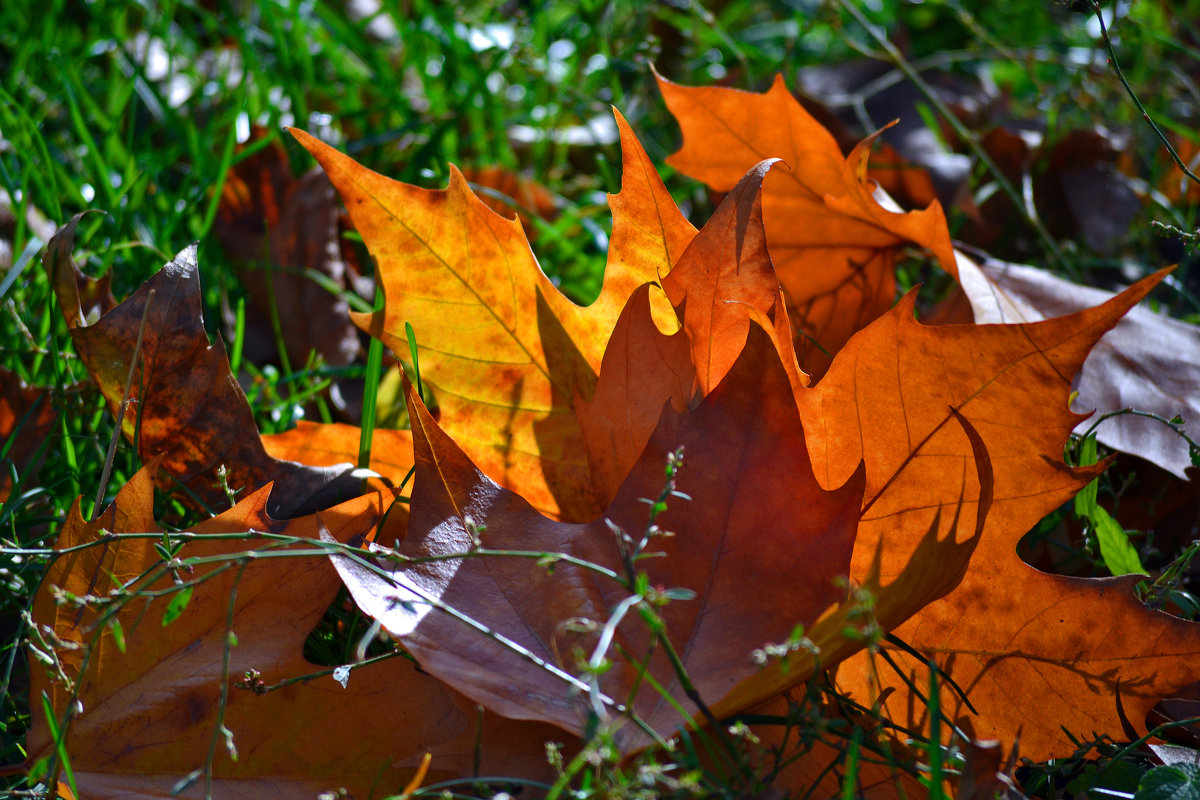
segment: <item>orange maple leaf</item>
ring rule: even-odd
[[[873,196],[873,187],[866,174],[867,160],[875,135],[861,143],[844,159],[832,135],[805,111],[787,89],[780,75],[767,93],[757,94],[716,87],[685,87],[657,77],[667,106],[680,124],[684,137],[683,148],[667,160],[670,165],[720,191],[728,191],[750,167],[766,158],[781,158],[787,167],[774,170],[763,188],[763,208],[769,249],[791,313],[801,367],[816,378],[825,373],[833,357],[852,335],[893,306],[895,291],[895,264],[900,248],[911,244],[929,249],[949,273],[954,273],[954,257],[941,206],[934,200],[926,210],[899,214],[885,209]]]
[[[618,113],[623,149],[623,190],[613,199],[614,231],[604,285],[598,299],[589,307],[578,307],[558,291],[537,265],[519,222],[499,216],[471,193],[462,174],[452,166],[448,189],[431,191],[396,182],[370,171],[299,130],[292,133],[318,159],[342,195],[354,223],[377,263],[386,303],[381,314],[355,317],[361,326],[403,356],[409,352],[405,323],[411,324],[420,347],[423,377],[432,385],[448,426],[485,470],[506,485],[518,486],[535,506],[565,519],[590,519],[604,506],[593,490],[573,408],[575,396],[590,397],[603,350],[622,307],[636,286],[660,281],[695,233],[671,200],[643,150]]]
[[[1094,343],[1164,276],[1163,270],[1106,303],[1072,315],[1030,324],[924,326],[914,320],[912,295],[849,342],[820,384],[798,396],[815,467],[823,485],[835,485],[865,460],[867,480],[863,522],[856,545],[853,573],[865,574],[878,547],[884,551],[883,575],[891,574],[911,556],[914,540],[894,535],[894,516],[925,517],[960,500],[943,482],[945,475],[961,473],[970,451],[951,422],[950,408],[973,423],[993,459],[995,484],[991,512],[963,583],[946,598],[927,607],[896,631],[904,641],[930,656],[964,689],[979,715],[968,713],[960,697],[947,687],[942,711],[972,728],[982,737],[1013,741],[1020,729],[1022,754],[1037,759],[1068,755],[1075,747],[1059,726],[1079,735],[1122,729],[1117,704],[1117,684],[1130,718],[1141,729],[1150,706],[1196,678],[1189,660],[1200,654],[1200,626],[1145,609],[1132,595],[1131,579],[1080,579],[1046,575],[1020,561],[1016,542],[1042,518],[1087,485],[1106,465],[1071,470],[1062,461],[1062,448],[1080,416],[1068,410],[1071,382]],[[887,707],[893,718],[920,727],[925,708],[908,704],[908,690],[900,676],[882,669],[884,685],[896,689]],[[839,682],[863,697],[873,696],[868,666],[858,659],[839,671]],[[916,460],[908,481],[894,482],[895,464]],[[925,667],[899,650],[892,655],[912,673]]]

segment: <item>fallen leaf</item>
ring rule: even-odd
[[[92,324],[117,305],[111,291],[111,272],[97,278],[91,278],[83,274],[73,260],[71,252],[74,245],[75,230],[79,222],[89,212],[85,212],[72,218],[68,223],[53,234],[47,244],[43,261],[60,307],[69,328]]]
[[[665,408],[654,434],[601,521],[575,525],[546,519],[520,497],[490,481],[437,425],[410,390],[417,470],[409,532],[398,553],[414,563],[387,561],[386,573],[337,556],[334,561],[357,603],[396,636],[425,669],[486,706],[506,716],[545,720],[577,733],[585,729],[586,695],[572,651],[581,644],[565,628],[573,619],[603,622],[631,593],[617,581],[578,567],[579,559],[625,575],[611,522],[637,539],[648,524],[646,499],[661,494],[667,455],[682,446],[686,458],[677,484],[691,499],[674,498],[655,523],[676,533],[649,545],[664,556],[644,563],[651,585],[696,590],[696,599],[673,601],[661,609],[670,639],[699,696],[715,702],[755,670],[748,653],[765,642],[784,639],[796,623],[811,621],[842,594],[832,580],[847,570],[860,504],[861,478],[852,475],[842,487],[826,492],[813,479],[788,377],[767,334],[753,327],[743,353],[723,381],[693,412]],[[678,703],[695,711],[680,680],[634,611],[616,627],[613,666],[599,682],[604,695],[626,701],[652,729],[668,735],[685,721],[672,706]],[[470,555],[477,534],[485,548],[566,554],[550,571],[536,559]],[[618,742],[626,748],[646,744],[645,732],[628,724],[617,732]],[[639,676],[645,659],[662,695]]]
[[[610,262],[600,297],[591,307],[579,308],[560,293],[539,268],[519,224],[495,214],[470,192],[461,173],[453,167],[448,189],[431,191],[395,182],[368,170],[299,130],[292,133],[320,162],[343,197],[355,225],[378,263],[386,304],[378,315],[355,317],[359,324],[402,356],[410,351],[404,324],[412,324],[421,354],[422,377],[431,385],[450,431],[491,476],[520,490],[536,507],[566,519],[590,519],[603,507],[591,487],[573,406],[575,396],[590,397],[606,341],[627,298],[640,283],[660,281],[692,234],[623,119],[616,117],[623,145],[623,190],[614,203],[614,232]]]
[[[808,383],[796,364],[786,312],[764,238],[761,201],[762,182],[772,162],[764,162],[748,172],[723,201],[711,219],[691,241],[661,284],[671,305],[672,333],[661,331],[661,313],[652,306],[658,287],[648,283],[636,291],[617,321],[603,359],[592,399],[576,398],[577,413],[595,487],[606,501],[612,498],[642,452],[668,399],[677,411],[697,404],[722,380],[741,353],[753,319],[772,330],[777,353],[793,387]]]
[[[901,248],[911,244],[929,249],[949,273],[954,274],[954,258],[941,206],[934,202],[926,210],[901,214],[885,210],[873,197],[874,190],[865,173],[873,135],[844,159],[833,137],[802,108],[778,76],[770,90],[762,95],[714,87],[684,87],[658,77],[665,101],[683,130],[684,145],[667,163],[719,191],[729,191],[749,167],[767,158],[780,158],[790,169],[775,168],[763,187],[763,212],[771,257],[783,287],[796,336],[796,350],[802,368],[815,378],[825,373],[834,355],[854,333],[891,308],[895,298],[895,261]],[[763,120],[778,121],[765,126]]]
[[[462,169],[463,176],[470,184],[486,191],[476,192],[482,202],[497,213],[510,219],[520,219],[527,236],[532,240],[537,234],[532,222],[534,216],[547,221],[553,221],[557,216],[558,210],[554,195],[542,184],[499,166],[484,166]]]
[[[304,273],[305,269],[328,278],[335,285],[349,288],[348,277],[339,251],[338,210],[335,192],[327,177],[317,168],[293,178],[288,155],[278,139],[236,164],[227,174],[212,231],[237,266],[236,272],[250,299],[243,337],[243,355],[253,363],[278,362],[277,337],[271,319],[279,320],[278,338],[282,338],[292,367],[299,368],[308,363],[311,352],[317,352],[326,364],[340,366],[351,363],[360,350],[357,330],[349,319],[349,303]],[[249,143],[255,143],[267,134],[258,128]]]
[[[894,631],[903,641],[931,657],[963,689],[978,714],[972,714],[958,695],[943,685],[942,710],[947,718],[970,724],[979,737],[1013,741],[1020,731],[1023,755],[1035,760],[1068,755],[1076,747],[1062,730],[1080,737],[1122,729],[1116,703],[1118,680],[1125,710],[1141,730],[1147,712],[1159,699],[1195,679],[1191,665],[1200,652],[1200,626],[1146,609],[1132,594],[1133,579],[1084,579],[1047,575],[1025,565],[1016,554],[1016,542],[1043,516],[1071,498],[1104,466],[1071,470],[1062,463],[1062,447],[1079,417],[1066,409],[1070,383],[1094,342],[1163,277],[1162,271],[1098,307],[1036,324],[924,327],[912,318],[913,296],[852,340],[823,381],[799,400],[816,474],[824,485],[837,485],[862,457],[866,467],[866,505],[855,548],[853,576],[866,572],[877,548],[882,548],[885,577],[909,557],[908,539],[888,535],[895,521],[880,514],[928,515],[927,507],[954,501],[947,492],[938,499],[938,476],[961,472],[967,449],[950,441],[947,408],[954,408],[977,429],[993,459],[995,487],[992,509],[962,584],[946,597],[931,604]],[[891,720],[918,730],[928,722],[926,705],[913,701],[909,686],[928,683],[926,663],[889,646],[904,676],[880,665],[877,686],[866,658],[859,654],[838,669],[839,684],[867,702],[885,688],[893,690],[882,706]],[[897,462],[918,457],[921,467],[907,471],[921,488],[890,480]]]
[[[12,478],[14,468],[21,484],[28,485],[33,480],[45,454],[42,447],[50,433],[57,416],[47,389],[28,386],[15,374],[0,366],[0,451],[5,451],[0,463],[0,502],[7,500],[13,487]]]
[[[270,456],[279,460],[297,462],[312,466],[332,466],[357,463],[362,429],[356,426],[340,423],[323,424],[300,420],[296,427],[283,433],[262,436],[263,445]],[[411,430],[374,428],[372,440],[372,456],[370,468],[398,486],[406,477],[413,466]]]
[[[1174,745],[1165,745],[1150,743],[1148,745],[1157,757],[1166,765],[1172,765],[1189,764],[1200,767],[1200,751],[1191,748]]]
[[[1079,393],[1072,406],[1089,416],[1074,428],[1079,434],[1090,428],[1100,414],[1131,408],[1169,419],[1179,416],[1187,422],[1200,421],[1200,328],[1155,312],[1139,304],[1128,313],[1095,346],[1073,386]],[[990,260],[977,264],[959,254],[959,282],[970,301],[977,323],[1031,322],[1069,314],[1110,300],[1115,294],[1100,289],[1078,285],[1035,267]],[[1193,465],[1187,442],[1159,420],[1124,414],[1103,423],[1096,429],[1097,439],[1110,448],[1137,455],[1186,480]]]
[[[62,277],[79,272],[70,258],[74,225],[63,227],[49,245],[43,261],[53,281],[78,354],[115,415],[123,399],[135,350],[140,345],[128,397],[130,404],[120,426],[126,439],[137,444],[143,462],[161,456],[160,488],[185,488],[184,498],[215,510],[229,505],[217,471],[224,466],[229,488],[248,492],[275,481],[269,512],[281,519],[335,504],[339,499],[360,493],[359,482],[347,469],[310,467],[273,459],[265,452],[244,393],[232,376],[223,344],[210,345],[204,329],[195,245],[184,250],[126,300],[91,324],[85,324],[74,292],[75,280]]]
[[[1112,134],[1092,129],[1069,131],[1057,138],[1052,148],[1042,148],[1037,176],[1033,183],[1033,199],[1038,212],[1051,232],[1058,238],[1073,237],[1096,253],[1112,253],[1144,206],[1132,179],[1118,168],[1123,153],[1128,147],[1128,141],[1117,141]]]
[[[40,664],[33,670],[32,698],[48,691],[59,721],[76,698],[83,706],[71,719],[66,746],[82,796],[90,798],[164,798],[191,771],[203,768],[212,746],[213,796],[225,798],[308,798],[344,787],[355,798],[395,793],[420,771],[424,754],[431,751],[433,780],[474,775],[477,752],[484,774],[547,779],[550,775],[541,744],[563,736],[549,727],[478,714],[474,704],[400,657],[354,668],[345,689],[328,673],[261,694],[237,686],[251,669],[266,687],[323,670],[302,657],[303,643],[337,593],[339,581],[322,548],[303,544],[321,532],[341,542],[360,541],[383,516],[391,497],[373,493],[311,516],[281,522],[266,513],[268,488],[255,492],[230,510],[173,537],[183,545],[178,558],[202,560],[182,578],[195,587],[189,604],[169,626],[159,624],[176,586],[155,547],[159,529],[152,518],[153,464],[135,475],[99,519],[86,523],[75,504],[55,546],[62,552],[53,562],[34,600],[33,617],[42,637],[53,635],[66,644],[56,649],[64,672],[79,688],[76,696]],[[54,751],[47,724],[36,705],[27,747],[30,763]],[[123,632],[124,653],[114,638],[107,601],[117,590],[136,594],[114,612]],[[296,545],[247,536],[202,538],[207,535],[250,531],[298,538]],[[232,761],[217,726],[224,722],[241,757]],[[181,797],[203,797],[206,782],[203,774]],[[69,595],[93,598],[85,608],[55,600]],[[237,646],[225,647],[230,629],[237,637]],[[224,717],[218,715],[223,691],[226,695]]]

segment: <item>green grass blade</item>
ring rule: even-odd
[[[369,347],[364,390],[358,464],[359,468],[370,469],[371,445],[376,420],[377,398],[381,372],[383,345],[379,339],[373,337]],[[383,290],[377,287],[375,307],[377,313],[382,311],[384,302]]]
[[[65,737],[59,728],[48,694],[43,690],[42,695],[42,706],[46,721],[50,731],[51,737],[54,741],[58,757],[66,776],[73,795],[78,798],[79,793],[65,745]]]

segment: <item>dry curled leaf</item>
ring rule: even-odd
[[[1143,731],[1146,713],[1159,699],[1195,679],[1192,663],[1200,654],[1200,626],[1147,609],[1132,593],[1136,578],[1086,579],[1048,575],[1026,565],[1016,554],[1016,542],[1043,517],[1084,487],[1105,465],[1071,470],[1062,461],[1062,446],[1080,418],[1066,407],[1072,380],[1094,343],[1166,274],[1161,271],[1102,305],[1068,316],[1030,324],[926,327],[912,319],[912,298],[853,339],[826,377],[806,398],[816,413],[802,413],[818,476],[832,486],[853,468],[856,451],[865,459],[868,505],[855,550],[853,574],[863,574],[882,541],[885,575],[908,558],[912,540],[888,535],[892,522],[869,523],[881,509],[894,508],[904,516],[921,515],[933,499],[889,478],[897,461],[914,458],[918,442],[927,454],[913,473],[923,490],[937,497],[938,477],[961,470],[966,448],[949,443],[944,408],[954,408],[974,425],[993,459],[995,486],[991,512],[963,581],[951,594],[929,605],[895,631],[902,640],[933,659],[966,692],[975,714],[952,688],[943,685],[942,711],[948,718],[969,723],[980,737],[1011,741],[1021,732],[1022,752],[1033,760],[1068,755],[1076,747],[1062,731],[1086,738],[1094,732],[1122,730],[1116,702],[1118,687],[1130,720]],[[927,680],[925,663],[896,648],[892,653],[905,675],[880,666],[878,687],[863,656],[857,656],[838,671],[839,683],[867,701],[885,687],[893,690],[883,709],[894,720],[917,728],[928,722],[925,704],[913,703],[908,681],[922,686]],[[1041,687],[1029,702],[1013,703],[1033,686]]]
[[[344,468],[316,468],[270,458],[264,449],[244,393],[231,374],[223,343],[210,344],[204,328],[195,245],[186,249],[128,298],[89,325],[84,322],[73,276],[79,272],[70,258],[74,224],[63,227],[48,246],[43,262],[52,276],[78,354],[115,415],[124,398],[131,404],[122,419],[122,432],[128,441],[136,442],[143,462],[161,456],[160,487],[169,491],[182,486],[184,498],[216,511],[230,505],[218,470],[225,468],[224,482],[234,491],[250,492],[274,480],[270,512],[282,519],[330,505],[360,492],[359,481]]]

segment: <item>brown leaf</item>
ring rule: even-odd
[[[1049,229],[1058,237],[1072,236],[1095,252],[1112,253],[1142,209],[1142,202],[1130,178],[1117,168],[1122,146],[1108,134],[1095,130],[1074,130],[1062,135],[1042,158],[1044,165],[1034,183],[1034,200]]]
[[[783,640],[796,623],[812,620],[841,595],[831,579],[845,571],[857,521],[861,484],[857,475],[832,492],[820,491],[812,477],[788,377],[768,336],[754,326],[743,353],[724,380],[694,411],[681,413],[666,407],[652,438],[601,521],[577,525],[548,521],[518,496],[489,481],[409,394],[418,459],[410,532],[399,553],[414,559],[470,552],[475,529],[487,549],[563,553],[624,575],[611,522],[638,538],[647,525],[645,498],[661,493],[666,455],[682,445],[686,455],[678,486],[693,499],[673,498],[658,523],[676,535],[652,540],[652,548],[665,554],[644,566],[653,585],[694,589],[696,599],[672,602],[661,609],[669,636],[699,695],[714,702],[755,670],[747,654],[766,641]],[[533,558],[467,557],[387,566],[389,577],[340,557],[334,560],[358,604],[400,639],[426,669],[492,709],[509,716],[545,720],[575,732],[586,724],[582,699],[571,700],[571,675],[579,673],[572,651],[579,643],[564,628],[571,620],[590,619],[602,623],[629,594],[617,581],[560,560],[550,572]],[[616,629],[617,650],[605,654],[615,662],[600,683],[605,695],[623,701],[639,685],[633,708],[655,731],[670,733],[685,720],[639,677],[638,662],[648,659],[650,673],[677,702],[695,711],[664,655],[653,647],[646,628],[632,611]],[[625,748],[645,743],[644,733],[627,725],[616,734]],[[498,636],[518,645],[524,655],[496,640]]]
[[[227,175],[212,232],[238,266],[237,273],[250,298],[243,343],[245,357],[257,364],[278,360],[272,317],[276,316],[291,365],[298,368],[308,362],[311,351],[318,353],[326,364],[342,366],[351,362],[360,350],[357,330],[349,319],[349,304],[302,272],[306,269],[326,276],[336,285],[349,287],[349,280],[339,251],[337,198],[327,177],[316,168],[297,178],[293,177],[286,151],[278,140],[241,161]],[[251,142],[266,135],[260,128]]]
[[[168,491],[183,486],[186,498],[217,510],[229,504],[218,478],[218,468],[225,467],[229,487],[249,492],[275,480],[269,511],[279,519],[330,505],[360,492],[359,483],[346,469],[309,467],[273,459],[265,452],[244,394],[232,376],[223,344],[210,345],[204,329],[195,245],[183,251],[125,301],[92,324],[83,326],[71,282],[61,277],[76,269],[70,259],[73,226],[67,225],[52,239],[43,262],[53,278],[68,324],[78,354],[115,414],[121,402],[139,337],[141,344],[121,430],[128,441],[136,442],[143,462],[162,456],[159,486]]]
[[[27,485],[35,476],[44,454],[40,449],[49,435],[57,416],[47,389],[27,386],[17,375],[0,366],[0,449],[8,448],[0,464],[0,502],[7,500],[13,487],[10,464],[14,467],[20,480]]]
[[[96,212],[84,212],[74,217],[50,238],[43,256],[43,261],[60,307],[69,328],[92,324],[117,305],[111,291],[111,272],[96,279],[83,275],[74,261],[71,252],[74,245],[75,230],[79,222],[86,214]]]
[[[1076,426],[1076,432],[1085,432],[1100,414],[1130,408],[1170,419],[1178,415],[1186,421],[1200,420],[1200,328],[1151,311],[1140,304],[1123,317],[1112,330],[1105,334],[1088,357],[1074,386],[1079,393],[1072,406],[1084,413],[1096,411]],[[1067,315],[1112,299],[1114,293],[1073,283],[1034,267],[990,260],[978,264],[959,257],[960,282],[972,305],[976,323],[1029,322]],[[1192,463],[1187,442],[1161,422],[1126,414],[1102,423],[1096,430],[1098,440],[1110,448],[1137,455],[1187,480]]]
[[[542,742],[563,736],[549,727],[477,715],[474,704],[399,657],[353,669],[344,688],[328,673],[262,694],[235,686],[252,669],[267,686],[321,671],[302,657],[303,643],[336,594],[339,580],[321,550],[302,544],[322,531],[336,541],[362,541],[385,513],[390,497],[375,493],[313,515],[283,523],[267,515],[267,488],[256,492],[225,513],[176,536],[185,543],[178,557],[206,559],[183,577],[195,587],[190,603],[173,623],[160,623],[176,586],[154,547],[157,537],[109,535],[159,531],[152,517],[153,465],[136,474],[94,523],[82,520],[77,502],[55,546],[63,552],[52,564],[36,596],[32,615],[43,636],[52,633],[68,645],[57,649],[65,674],[76,683],[82,710],[71,720],[66,747],[84,798],[165,798],[184,776],[203,767],[211,744],[217,742],[212,768],[214,796],[225,798],[308,798],[344,787],[356,798],[398,791],[419,768],[425,753],[433,753],[431,780],[473,775],[477,748],[485,774],[547,778]],[[32,698],[48,691],[60,723],[72,697],[68,686],[39,665],[33,672]],[[160,593],[131,599],[116,611],[125,638],[125,653],[117,646],[103,602],[114,591]],[[31,762],[55,750],[37,701],[27,748]],[[195,536],[249,531],[298,537],[300,544],[261,543],[247,537],[190,538]],[[54,601],[58,590],[78,596],[92,594],[92,603],[82,610]],[[216,728],[223,721],[241,757],[232,761]],[[182,797],[204,797],[203,776]],[[223,719],[218,712],[223,687],[228,693]],[[237,635],[237,645],[226,650],[228,630]],[[258,558],[238,558],[256,548]]]
[[[887,211],[873,198],[873,188],[866,177],[866,162],[874,136],[861,143],[848,158],[843,158],[832,136],[803,110],[778,75],[771,89],[762,95],[720,88],[679,86],[659,77],[659,85],[668,107],[684,131],[684,145],[667,163],[721,192],[732,188],[749,167],[767,158],[781,158],[790,169],[775,169],[763,188],[763,210],[769,248],[789,305],[801,367],[815,377],[824,374],[834,353],[854,334],[892,306],[895,293],[894,265],[899,249],[911,243],[931,250],[945,269],[953,274],[954,260],[941,206],[935,203],[923,211],[900,214]]]

